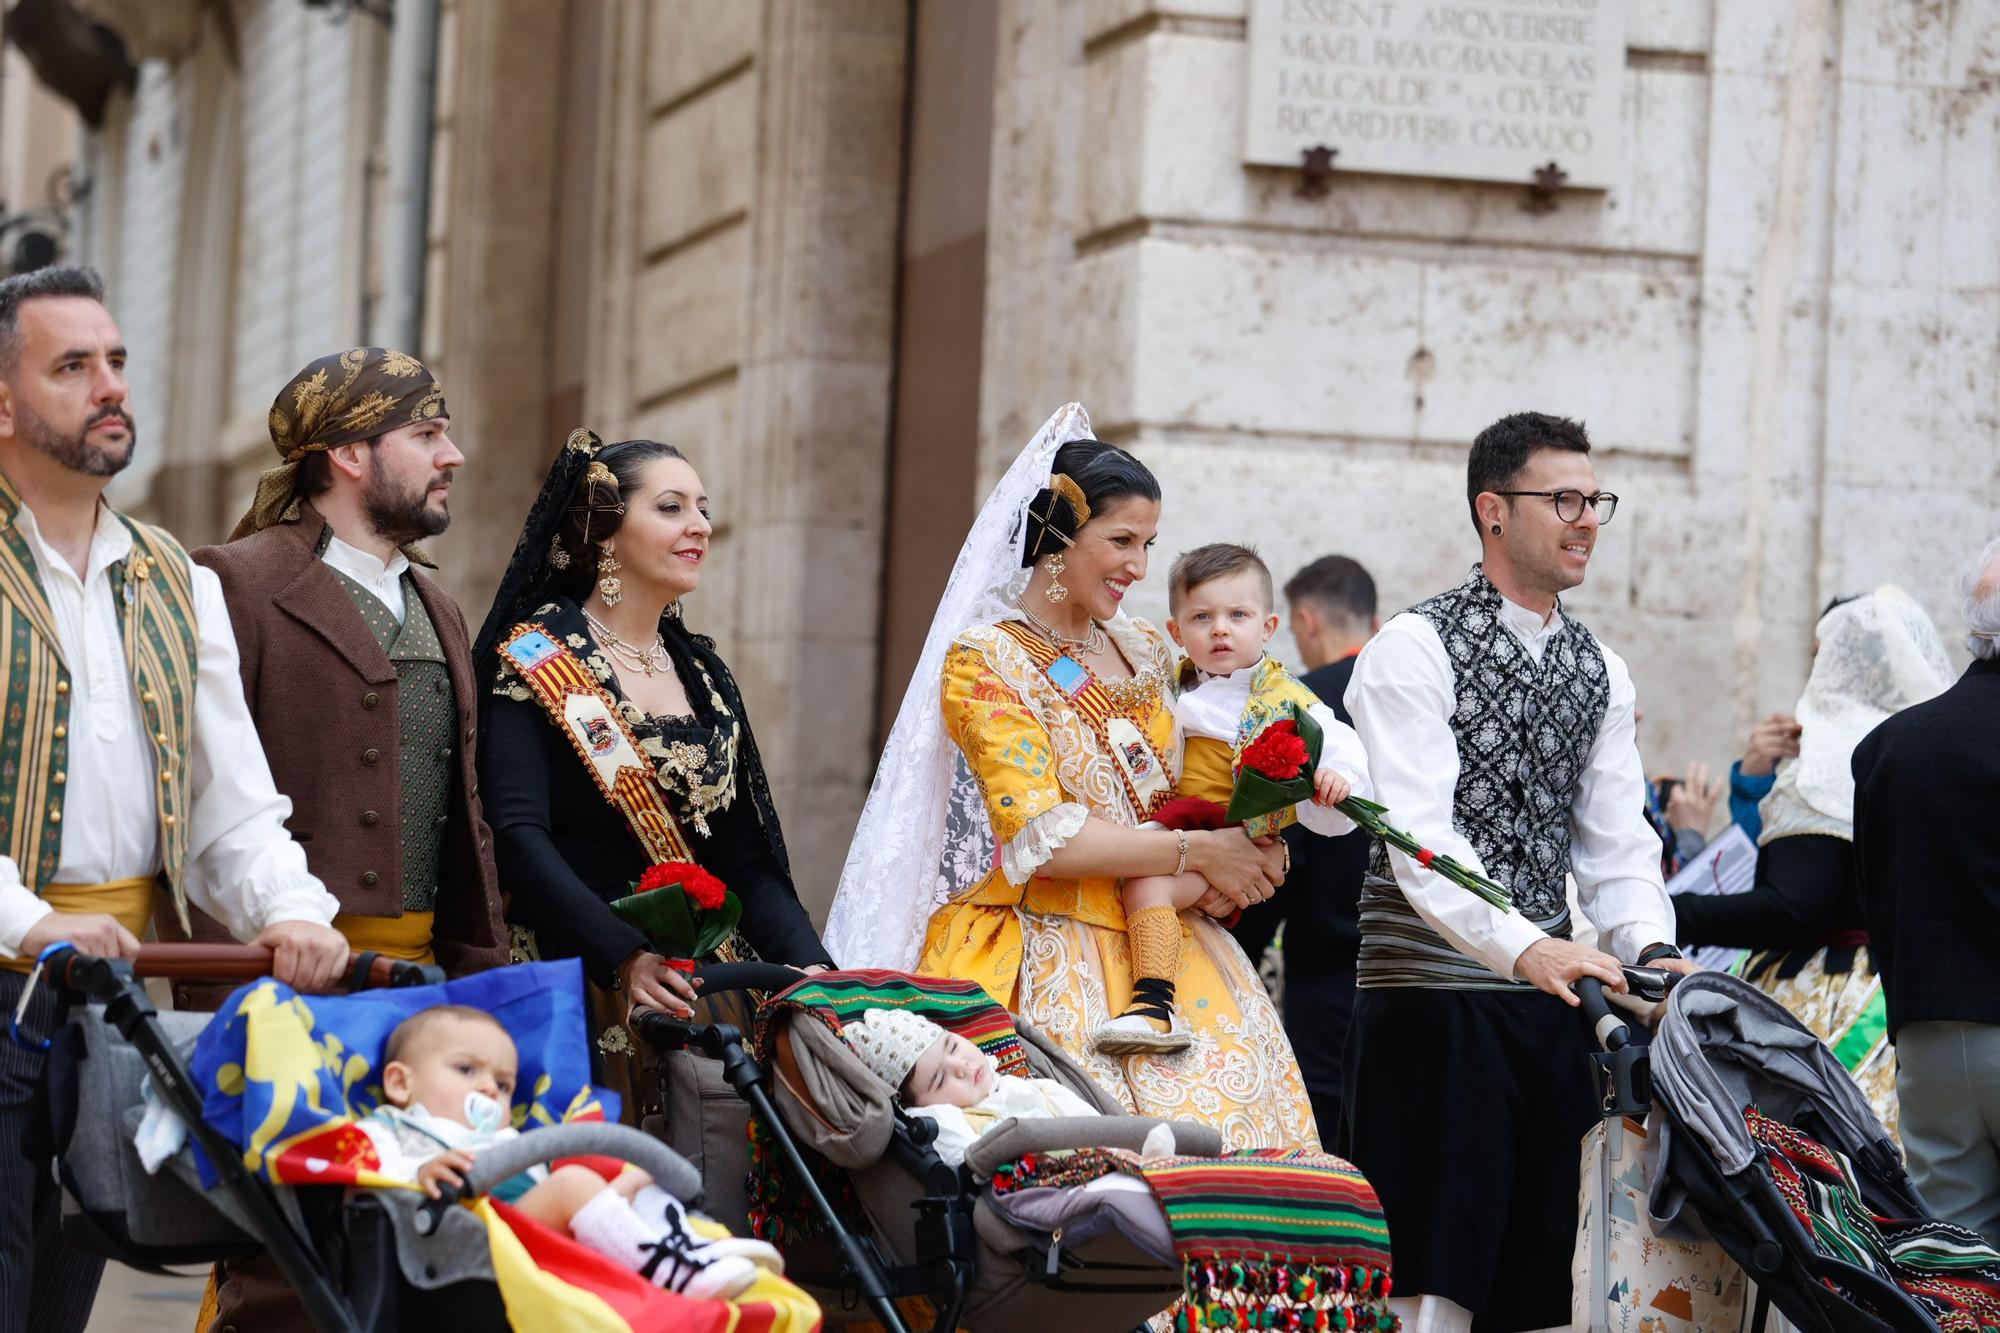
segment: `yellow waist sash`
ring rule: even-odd
[[[346,937],[355,952],[374,952],[393,959],[428,964],[436,962],[432,945],[435,912],[419,912],[406,910],[400,917],[379,917],[340,913],[332,921],[332,927]]]
[[[1186,741],[1184,751],[1184,769],[1177,795],[1205,799],[1227,808],[1234,789],[1234,750],[1230,742],[1204,737],[1190,737]]]
[[[151,917],[153,894],[157,885],[157,876],[144,876],[91,885],[48,884],[40,895],[56,912],[70,915],[103,914],[112,916],[136,937],[144,937]],[[32,956],[0,961],[0,968],[22,973],[29,971],[35,962]]]

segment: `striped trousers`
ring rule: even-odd
[[[66,1244],[60,1234],[60,1194],[49,1159],[32,1160],[24,1155],[23,1138],[33,1112],[46,1057],[19,1045],[0,1032],[0,1333],[81,1333],[89,1316],[104,1265],[103,1258]],[[63,1019],[63,1006],[54,990],[38,985],[22,1024],[26,1033],[47,1034]],[[27,979],[24,974],[0,970],[0,1018],[11,1018]]]

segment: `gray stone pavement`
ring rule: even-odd
[[[111,1262],[107,1268],[85,1333],[191,1333],[198,1311],[205,1281],[194,1278],[168,1278],[142,1273]]]

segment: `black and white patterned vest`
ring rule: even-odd
[[[1608,708],[1609,684],[1603,652],[1587,628],[1567,617],[1547,641],[1539,664],[1501,618],[1502,597],[1476,564],[1463,584],[1411,608],[1437,630],[1454,674],[1455,706],[1450,721],[1460,755],[1452,824],[1474,847],[1488,876],[1509,888],[1522,915],[1552,936],[1567,937],[1571,931],[1564,884],[1571,865],[1571,807],[1581,774]],[[1466,988],[1499,988],[1525,984],[1503,981],[1482,964],[1456,951],[1425,924],[1396,887],[1385,847],[1376,843],[1361,901],[1360,986],[1421,985]]]

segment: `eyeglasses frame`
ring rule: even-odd
[[[1509,497],[1538,497],[1550,499],[1559,520],[1565,523],[1572,523],[1580,521],[1585,504],[1595,513],[1600,503],[1609,500],[1612,511],[1611,515],[1597,514],[1599,526],[1609,523],[1617,510],[1621,498],[1614,492],[1601,491],[1589,495],[1576,488],[1562,488],[1558,490],[1512,490],[1489,492],[1498,496]],[[1573,494],[1578,496],[1581,503],[1574,517],[1564,517],[1561,512],[1560,495]]]

